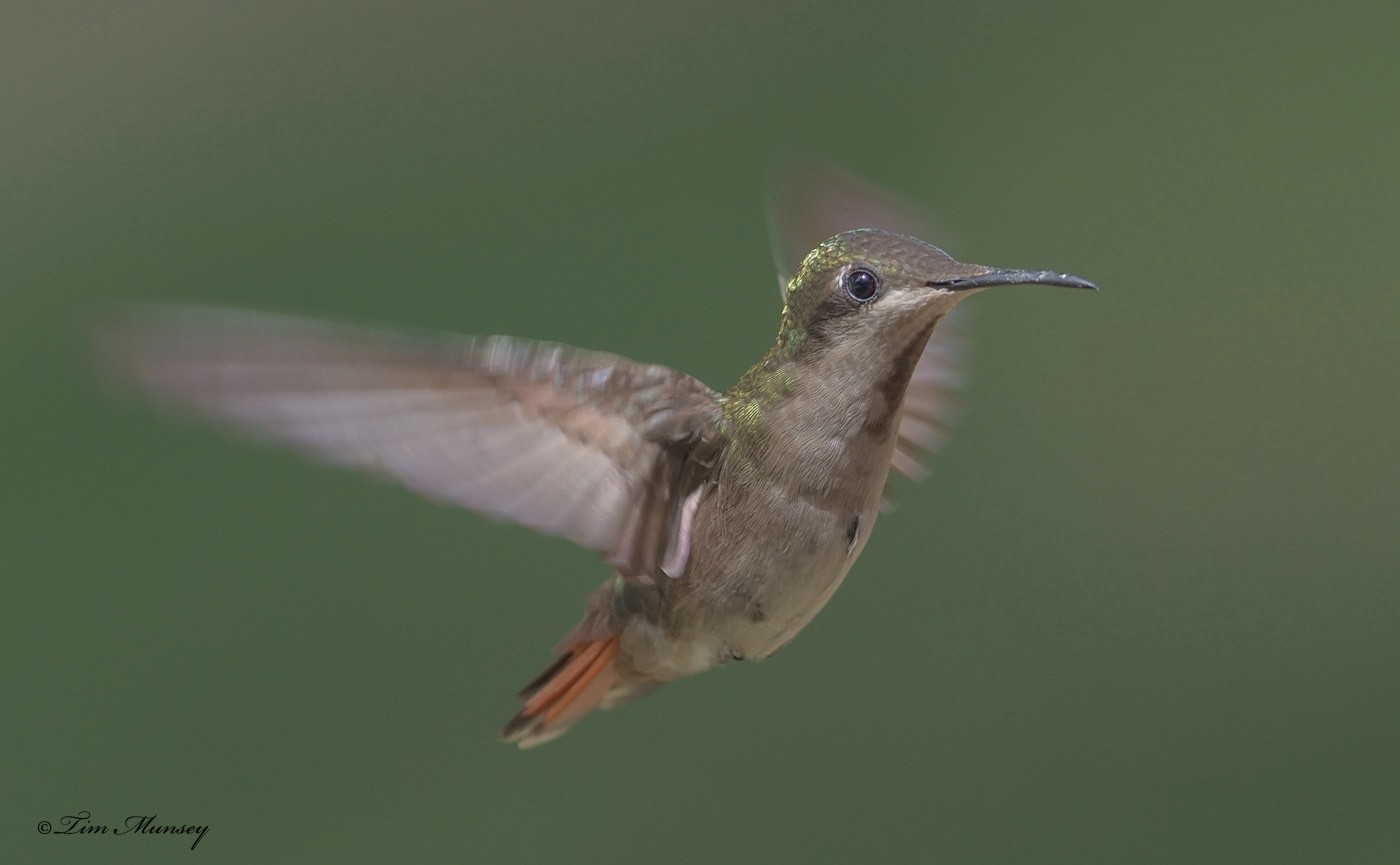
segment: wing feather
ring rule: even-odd
[[[969,315],[964,306],[957,306],[940,321],[913,371],[902,408],[895,451],[894,469],[916,481],[927,477],[925,457],[939,449],[947,440],[958,411],[958,399],[963,391]]]
[[[502,337],[470,338],[343,326],[292,316],[218,309],[150,306],[107,328],[101,335],[107,369],[168,403],[192,409],[256,437],[286,444],[326,461],[387,476],[432,499],[458,505],[564,537],[603,555],[627,577],[651,581],[663,573],[662,556],[689,527],[675,523],[685,497],[705,484],[709,473],[690,469],[685,490],[663,487],[680,479],[679,467],[709,465],[718,449],[720,412],[714,393],[697,380],[663,366],[636,363],[614,355]],[[667,561],[677,577],[686,563]]]

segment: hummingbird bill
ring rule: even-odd
[[[681,371],[612,354],[504,336],[473,337],[337,324],[292,315],[192,306],[140,306],[99,330],[99,358],[106,374],[158,400],[223,423],[247,435],[398,482],[428,498],[559,536],[601,556],[611,573],[589,598],[581,621],[557,644],[554,661],[519,692],[520,710],[501,730],[501,739],[527,748],[556,738],[596,709],[613,708],[674,680],[734,661],[764,659],[794,638],[827,603],[865,547],[881,512],[891,471],[920,479],[924,457],[944,439],[962,376],[957,304],[982,290],[1003,285],[1095,286],[1072,274],[964,264],[914,234],[928,221],[894,197],[833,170],[780,197],[769,213],[783,299],[775,342],[734,385],[720,392]]]

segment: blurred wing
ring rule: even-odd
[[[679,577],[689,555],[690,521],[717,454],[719,408],[713,392],[695,379],[664,366],[640,364],[612,355],[502,337],[470,338],[340,326],[291,316],[216,309],[146,308],[102,332],[103,356],[110,370],[168,402],[189,407],[261,438],[282,442],[329,461],[388,476],[429,497],[561,536],[600,553],[626,577],[649,581],[664,573]]]
[[[914,369],[905,396],[892,463],[893,468],[913,480],[920,481],[928,475],[923,458],[936,451],[945,443],[958,409],[957,401],[965,384],[965,363],[969,340],[969,314],[966,307],[958,305],[938,323],[930,340]]]
[[[821,162],[810,160],[796,163],[775,177],[766,202],[771,245],[782,291],[807,253],[835,234],[858,228],[877,228],[925,240],[943,248],[947,237],[928,212],[858,177]],[[927,474],[923,458],[943,445],[956,412],[956,399],[962,389],[966,354],[970,338],[969,314],[959,305],[939,323],[914,371],[905,401],[892,467],[917,481]]]
[[[769,184],[766,206],[770,243],[781,289],[785,295],[788,282],[807,254],[824,241],[840,233],[857,228],[875,228],[921,239],[942,248],[948,245],[948,235],[928,212],[890,192],[829,164],[809,159],[798,161],[777,172]]]

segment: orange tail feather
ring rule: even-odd
[[[501,741],[518,743],[521,748],[529,748],[560,736],[585,715],[595,709],[620,678],[613,663],[619,648],[619,641],[616,637],[577,645],[548,668],[519,694],[526,705],[500,732]]]

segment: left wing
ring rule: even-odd
[[[286,315],[194,307],[146,307],[109,326],[100,334],[106,368],[167,403],[195,410],[259,438],[276,441],[327,461],[389,477],[428,497],[561,536],[604,556],[624,577],[647,582],[684,573],[689,554],[692,518],[719,454],[721,410],[713,392],[696,379],[664,366],[637,363],[614,355],[504,337],[473,338],[346,326]]]

